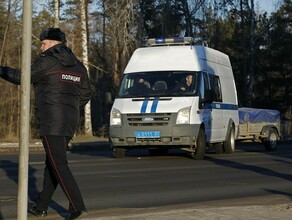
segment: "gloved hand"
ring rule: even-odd
[[[6,80],[14,84],[19,85],[20,85],[20,78],[21,74],[20,70],[4,66],[0,66],[0,77],[1,77]]]
[[[2,66],[0,66],[0,77],[4,78],[3,77],[5,78],[4,75],[7,74],[8,67]]]

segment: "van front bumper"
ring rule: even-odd
[[[125,148],[133,146],[137,147],[138,146],[152,146],[163,145],[175,148],[175,147],[194,146],[199,132],[200,126],[199,124],[194,124],[190,125],[176,125],[172,127],[168,126],[161,126],[157,127],[149,126],[132,127],[128,126],[127,127],[117,126],[110,126],[110,140],[114,148],[115,147],[125,147]],[[161,136],[152,138],[146,137],[136,137],[135,134],[137,131],[142,132],[147,131],[151,132],[154,131],[159,131]]]

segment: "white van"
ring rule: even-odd
[[[119,91],[114,101],[110,116],[110,139],[115,157],[124,157],[126,150],[134,148],[148,148],[151,154],[166,154],[169,148],[180,148],[190,151],[193,158],[203,160],[207,146],[216,146],[216,152],[232,153],[235,149],[235,140],[237,136],[239,119],[238,110],[237,93],[229,57],[221,52],[204,46],[193,46],[191,38],[183,38],[165,39],[159,38],[157,39],[149,39],[149,46],[138,49],[134,52],[125,70]]]

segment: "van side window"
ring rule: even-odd
[[[222,102],[222,96],[221,85],[220,81],[219,76],[214,75],[210,75],[211,86],[211,90],[213,90],[214,94],[214,102]]]

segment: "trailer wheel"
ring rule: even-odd
[[[226,141],[224,141],[224,152],[228,154],[230,154],[234,152],[235,150],[235,131],[233,126],[232,126],[227,137]]]
[[[274,128],[270,128],[268,137],[264,139],[264,145],[266,150],[269,151],[275,151],[277,147],[278,134],[276,130]]]
[[[113,156],[116,158],[123,158],[125,155],[125,150],[126,152],[125,148],[114,147],[113,150]]]
[[[200,128],[196,143],[196,148],[195,152],[192,152],[191,155],[193,159],[200,160],[204,159],[206,151],[206,140],[205,133],[203,128]]]

